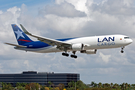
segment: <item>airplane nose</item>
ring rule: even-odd
[[[133,41],[131,38],[129,41],[130,45]]]

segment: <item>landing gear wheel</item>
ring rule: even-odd
[[[71,55],[72,58],[77,58],[77,56],[75,55]]]
[[[71,58],[77,58],[76,54],[75,56],[76,51],[71,52],[73,53],[71,56]]]
[[[124,53],[124,51],[121,51],[121,53]]]
[[[69,54],[67,53],[62,53],[63,56],[67,56],[68,58]]]
[[[124,53],[123,48],[124,50],[124,46],[122,47],[121,48],[121,53]]]

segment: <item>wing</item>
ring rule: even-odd
[[[18,47],[24,48],[28,47],[26,46],[18,45],[9,43],[5,43],[5,44]]]
[[[34,35],[30,33],[20,24],[21,27],[25,34],[29,35],[36,38],[40,41],[48,44],[48,45],[55,46],[56,45],[58,49],[62,50],[71,48],[71,44],[62,42],[63,41],[60,41],[48,38],[35,35]]]

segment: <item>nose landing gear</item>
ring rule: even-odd
[[[124,46],[122,47],[121,48],[121,53],[124,53],[123,48],[124,50]]]
[[[124,53],[124,51],[121,51],[121,53]]]

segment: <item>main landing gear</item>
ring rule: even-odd
[[[75,55],[71,55],[71,58],[77,58],[77,56]]]
[[[69,54],[67,53],[62,53],[63,56],[67,56],[68,58]]]
[[[75,56],[76,51],[71,52],[74,54],[70,55],[72,59],[73,58],[77,58],[76,54]],[[65,52],[66,53],[62,53],[63,56],[67,56],[68,58],[69,54]]]
[[[124,53],[123,48],[124,50],[124,46],[122,47],[121,48],[121,53]]]
[[[76,51],[71,52],[73,53],[71,56],[71,58],[77,58],[76,54],[75,56]]]

